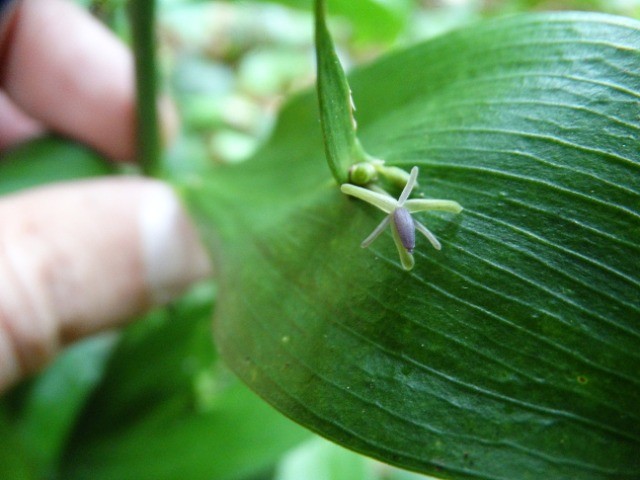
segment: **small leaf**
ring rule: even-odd
[[[4,480],[31,480],[35,478],[31,475],[31,471],[27,455],[23,450],[19,438],[15,435],[5,412],[0,404],[0,477]]]
[[[315,20],[317,69],[317,87],[320,106],[320,116],[327,160],[334,177],[339,184],[347,182],[349,168],[355,163],[367,160],[356,136],[356,125],[353,111],[354,107],[350,89],[327,27],[325,16],[325,0],[316,0]]]
[[[100,380],[104,366],[117,337],[112,333],[99,335],[85,340],[68,348],[43,372],[17,391],[20,406],[12,417],[12,421],[23,445],[31,471],[37,472],[37,478],[48,478],[56,471],[59,458],[70,433],[87,399]]]

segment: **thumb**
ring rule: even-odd
[[[152,306],[167,302],[181,293],[193,282],[209,275],[210,264],[193,227],[172,190],[160,182],[136,178],[117,178],[62,184],[2,198],[0,202],[0,392],[23,376],[42,368],[65,343],[94,332],[116,326],[139,315]]]

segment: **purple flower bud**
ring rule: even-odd
[[[401,207],[394,210],[393,215],[393,223],[403,246],[410,253],[412,253],[415,247],[415,224],[410,214],[406,208]]]

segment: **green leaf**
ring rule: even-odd
[[[112,356],[103,379],[84,412],[71,438],[60,469],[60,479],[108,479],[165,480],[234,479],[261,471],[271,466],[282,453],[308,437],[308,433],[261,401],[220,365],[212,345],[210,327],[211,294],[209,286],[203,285],[171,309],[154,312],[147,319],[130,326]]]
[[[88,148],[81,145],[59,137],[47,136],[25,143],[8,152],[3,152],[2,159],[0,163],[0,195],[11,193],[18,190],[54,182],[98,176],[113,173],[114,168],[106,162],[96,153]]]
[[[87,399],[99,381],[103,372],[104,365],[112,349],[116,336],[112,333],[100,335],[87,339],[68,348],[42,373],[9,395],[9,403],[15,404],[11,419],[16,435],[24,446],[25,455],[28,454],[28,463],[31,470],[38,473],[37,478],[50,478],[56,470],[60,454],[77,419]]]
[[[353,24],[354,36],[358,41],[381,43],[379,42],[393,42],[403,30],[409,20],[412,5],[411,0],[353,0],[349,1],[337,0],[328,0],[330,11],[348,18]]]
[[[0,404],[0,477],[4,480],[29,480],[33,478],[31,474],[28,462],[27,457],[18,438],[14,433],[7,419],[4,409]]]
[[[314,96],[299,97],[285,109],[273,140],[246,165],[216,169],[184,190],[213,252],[220,283],[215,333],[224,358],[249,386],[291,418],[335,441],[387,462],[447,478],[631,479],[640,477],[640,304],[640,151],[638,147],[640,124],[640,23],[603,15],[569,13],[511,17],[478,25],[390,55],[350,77],[358,111],[360,139],[368,151],[403,169],[420,166],[418,195],[456,200],[466,208],[460,215],[434,214],[419,216],[444,244],[440,253],[419,239],[413,272],[402,272],[388,231],[366,251],[357,246],[382,218],[374,208],[341,195],[325,167]]]

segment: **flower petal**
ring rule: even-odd
[[[414,166],[411,171],[409,179],[402,192],[398,200],[398,206],[403,206],[403,205],[411,193],[416,184],[417,180],[418,172],[418,167]]]
[[[403,206],[411,213],[429,210],[438,211],[442,211],[459,214],[464,208],[458,203],[452,200],[430,199],[409,199]]]
[[[365,240],[361,243],[361,248],[367,248],[384,230],[390,222],[392,216],[388,215],[382,221]]]
[[[415,228],[427,238],[432,245],[436,250],[441,250],[441,244],[430,230],[420,222],[414,219]]]
[[[350,184],[342,184],[340,188],[343,193],[357,198],[375,206],[386,213],[389,213],[397,207],[398,202],[393,197],[379,193],[360,187]]]

